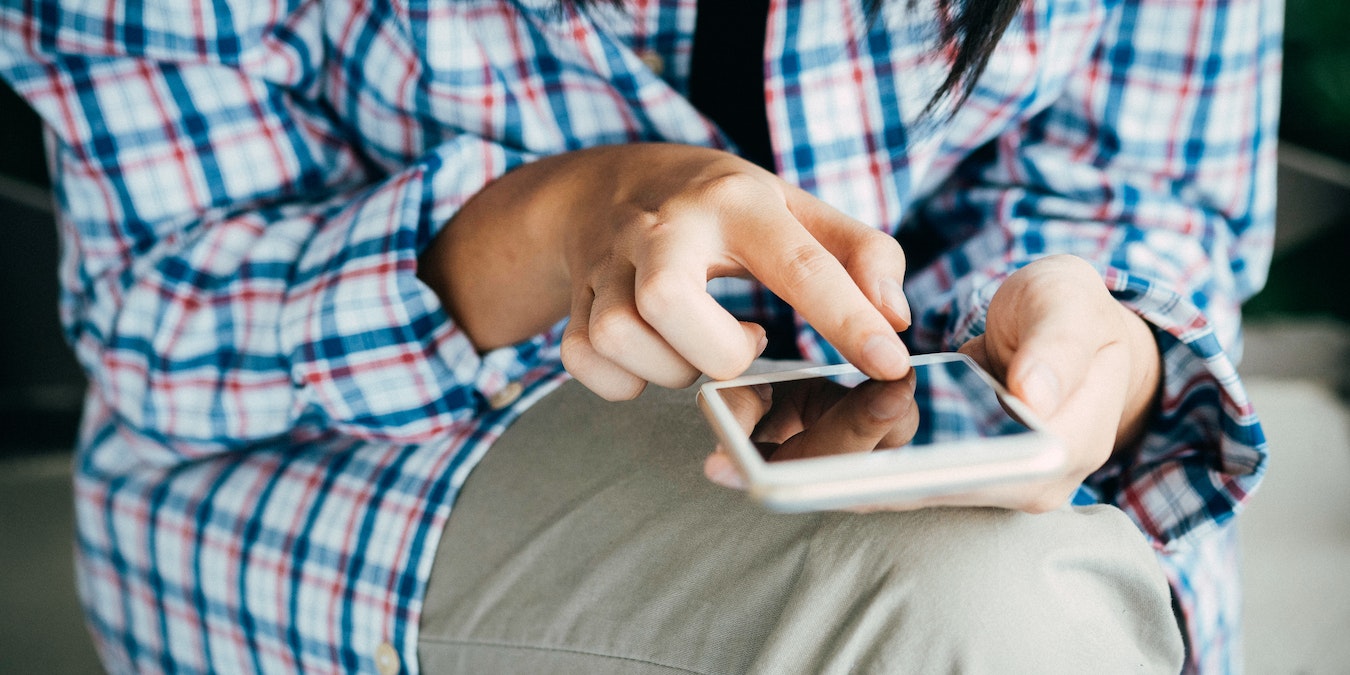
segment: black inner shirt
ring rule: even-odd
[[[697,109],[716,123],[741,151],[741,156],[772,172],[775,168],[769,133],[764,92],[765,83],[763,54],[765,45],[769,0],[698,0],[691,66],[689,99]]]
[[[691,64],[689,101],[701,112],[717,124],[739,149],[742,157],[776,174],[766,112],[764,58],[769,0],[698,0]],[[792,310],[780,298],[769,296],[766,300],[773,305],[764,326],[769,342],[763,357],[779,359],[800,359]]]

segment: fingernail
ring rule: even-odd
[[[1062,394],[1060,381],[1055,372],[1047,365],[1041,362],[1035,362],[1026,370],[1026,374],[1022,379],[1022,392],[1027,404],[1031,406],[1033,410],[1042,415],[1051,415],[1059,406]]]
[[[886,278],[880,281],[880,295],[883,305],[904,320],[906,324],[912,324],[911,310],[901,284],[897,280]]]
[[[876,374],[889,373],[895,373],[907,366],[909,356],[896,338],[879,335],[875,335],[868,339],[863,348],[863,356],[871,372]]]

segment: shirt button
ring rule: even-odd
[[[524,386],[518,381],[514,381],[507,384],[500,390],[495,393],[490,397],[488,402],[491,408],[495,410],[499,410],[507,407],[519,399],[524,390]]]
[[[379,675],[398,675],[401,671],[401,663],[397,652],[393,646],[386,642],[379,645],[376,650],[375,655],[375,661]]]
[[[664,60],[659,54],[653,51],[644,51],[638,54],[640,60],[655,74],[659,76],[663,73],[664,67]]]

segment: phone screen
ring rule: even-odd
[[[963,354],[947,353],[915,356],[911,374],[900,381],[869,380],[850,365],[815,367],[792,371],[749,375],[729,381],[705,383],[700,392],[701,405],[720,441],[743,473],[750,495],[775,510],[798,511],[869,505],[893,506],[939,494],[956,494],[982,486],[1040,479],[1061,469],[1066,455],[1061,443],[1042,427],[1030,410]]]
[[[1013,417],[1001,402],[999,395],[967,361],[954,360],[917,366],[910,373],[915,379],[914,401],[918,419],[915,434],[908,444],[918,446],[966,440],[1014,435],[1030,431],[1029,427]]]
[[[889,450],[917,451],[937,447],[960,447],[964,442],[1026,434],[1033,430],[1010,413],[993,384],[965,358],[917,363],[905,379],[896,381],[874,381],[856,371],[725,388],[721,395],[742,422],[754,420],[749,436],[764,459],[770,462]]]

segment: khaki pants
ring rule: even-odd
[[[652,390],[633,403],[606,404],[572,381],[527,412],[495,445],[468,479],[439,546],[424,609],[418,651],[424,673],[1064,673],[1179,672],[1184,650],[1164,577],[1143,537],[1122,513],[1110,507],[1074,508],[1037,516],[991,509],[934,509],[910,513],[778,515],[703,479],[700,464],[715,442],[694,405],[694,391]]]

